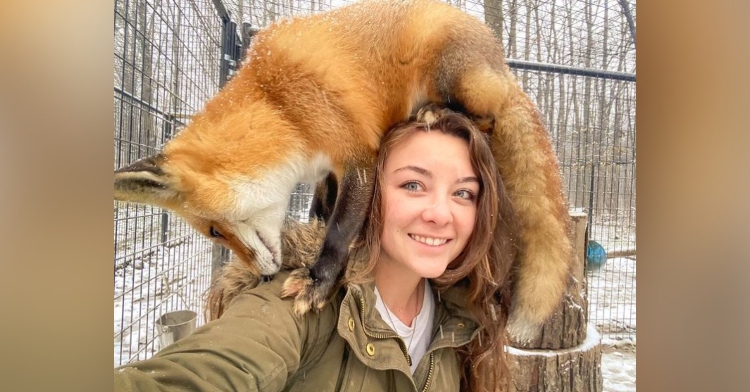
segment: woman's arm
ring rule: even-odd
[[[286,277],[287,273],[280,273],[269,283],[263,284],[237,297],[231,304],[222,317],[201,327],[191,335],[162,350],[150,359],[122,366],[114,370],[114,391],[176,390],[211,391],[245,390],[250,391],[277,391],[282,389],[289,378],[297,371],[306,341],[307,330],[312,318],[318,319],[316,314],[300,319],[294,318],[291,300],[281,301],[280,288]]]

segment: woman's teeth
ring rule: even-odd
[[[417,236],[412,234],[410,237],[415,240],[430,246],[439,246],[445,244],[447,241],[447,239],[434,238]]]

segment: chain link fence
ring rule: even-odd
[[[589,318],[607,339],[634,339],[636,334],[635,273],[636,122],[635,117],[635,1],[514,0],[448,1],[486,22],[502,41],[507,59],[523,86],[538,105],[548,125],[562,169],[571,208],[585,211],[589,217],[590,258],[587,264]],[[158,152],[220,88],[239,66],[244,45],[249,42],[253,29],[261,28],[281,18],[329,10],[347,2],[340,1],[186,0],[116,0],[114,6],[114,169]],[[159,316],[172,310],[189,309],[201,315],[203,296],[210,284],[212,270],[226,259],[226,252],[215,247],[174,214],[155,208],[114,201],[114,366],[149,357],[159,350],[154,323]],[[289,217],[306,221],[311,197],[309,186],[299,184],[290,201]]]

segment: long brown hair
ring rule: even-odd
[[[370,279],[380,255],[381,236],[383,231],[383,216],[382,189],[385,162],[392,149],[417,132],[438,132],[457,137],[467,142],[472,166],[480,181],[475,228],[465,248],[440,277],[430,280],[434,288],[441,292],[456,284],[467,285],[470,294],[467,300],[469,310],[481,325],[479,337],[457,350],[463,362],[461,391],[499,391],[507,389],[508,369],[504,351],[506,322],[510,304],[510,268],[517,251],[516,242],[515,217],[490,149],[487,135],[481,133],[464,115],[444,111],[442,116],[432,123],[410,122],[394,128],[382,138],[376,166],[375,185],[370,214],[359,246],[367,249],[370,254],[365,265],[350,272],[347,280],[352,283]]]

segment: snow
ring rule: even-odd
[[[633,344],[622,346],[603,346],[601,361],[601,369],[603,376],[604,385],[603,392],[627,392],[636,391],[636,346]]]
[[[619,257],[608,260],[600,270],[588,273],[589,319],[596,322],[597,328],[605,334],[609,333],[614,335],[626,337],[635,334],[636,328],[636,262],[634,258]]]
[[[566,349],[554,350],[543,350],[521,349],[510,346],[506,346],[507,352],[514,355],[532,355],[552,357],[562,354],[576,351],[577,352],[584,352],[590,350],[601,342],[601,336],[590,322],[587,326],[587,332],[586,339],[578,346]]]
[[[120,205],[116,204],[115,215],[114,317],[114,365],[118,366],[131,361],[149,358],[159,350],[154,322],[164,313],[187,308],[201,314],[202,295],[207,289],[210,281],[211,261],[211,243],[189,228],[180,218],[171,217],[165,221],[160,212],[149,207]],[[166,242],[161,243],[162,234],[166,237]],[[198,326],[202,321],[202,317],[198,317]]]
[[[609,392],[636,391],[636,258],[618,257],[607,260],[606,264],[599,270],[587,273],[589,304],[589,320],[596,325],[602,336],[601,342],[602,346],[601,369],[604,383],[603,392]],[[604,245],[608,249],[613,249],[612,245]]]

